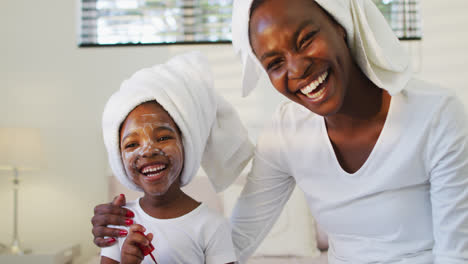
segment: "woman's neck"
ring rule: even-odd
[[[325,117],[327,127],[336,130],[344,130],[352,128],[354,129],[361,126],[366,126],[370,123],[385,121],[389,108],[391,97],[388,92],[378,87],[371,81],[367,77],[356,65],[353,73],[340,111],[332,115]]]

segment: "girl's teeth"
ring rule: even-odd
[[[152,177],[157,175],[161,173],[162,172],[158,172],[158,173],[147,174],[146,176],[148,177]]]
[[[303,88],[301,90],[302,93],[310,98],[314,98],[316,96],[310,97],[313,95],[309,95],[309,93],[316,89],[318,86],[324,82],[328,74],[328,71],[324,73],[315,80],[310,83],[310,84]]]
[[[143,174],[147,174],[147,173],[159,171],[165,168],[165,165],[160,165],[156,167],[152,167],[146,168],[142,171]]]

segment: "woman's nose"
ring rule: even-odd
[[[309,65],[306,59],[299,56],[291,56],[288,60],[287,68],[288,72],[288,79],[292,80],[304,78],[306,74],[308,66]]]

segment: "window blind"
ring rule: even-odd
[[[398,38],[402,40],[418,40],[422,38],[422,32],[421,11],[420,4],[419,0],[373,0],[374,2],[381,11],[389,23]]]
[[[231,42],[232,36],[230,31],[232,7],[232,0],[81,0],[81,29],[79,39],[79,46],[124,45],[151,44],[196,43]],[[419,0],[373,0],[390,23],[397,36],[402,39],[421,39],[421,29]]]

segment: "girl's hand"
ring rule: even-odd
[[[137,224],[135,224],[130,227],[129,233],[122,246],[121,251],[121,264],[140,264],[143,260],[145,256],[142,251],[141,247],[145,247],[149,246],[154,236],[151,233],[145,236],[144,233],[146,231],[144,227]]]
[[[130,218],[134,217],[134,213],[126,208],[122,208],[126,203],[124,194],[119,194],[121,195],[115,197],[111,203],[97,205],[94,209],[94,215],[91,220],[92,226],[93,224],[92,232],[94,236],[94,243],[99,247],[106,247],[112,245],[116,242],[116,237],[122,237],[127,235],[127,231],[119,229],[106,227],[109,225],[124,225],[129,226],[133,224],[133,220]],[[108,237],[110,238],[103,238]]]

